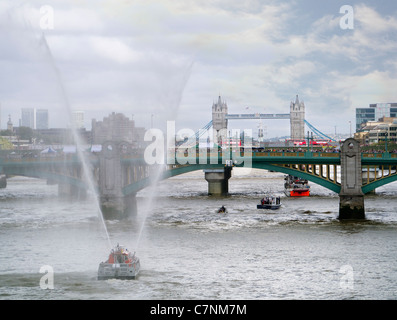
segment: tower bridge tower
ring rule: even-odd
[[[228,108],[226,102],[222,102],[221,97],[222,96],[218,96],[218,101],[213,103],[212,110],[212,120],[214,132],[214,142],[218,144],[220,144],[223,139],[226,138],[227,134],[227,129],[228,121],[226,117],[228,113]]]
[[[304,140],[305,138],[304,130],[305,126],[304,119],[305,121],[305,107],[304,102],[300,102],[298,96],[297,94],[295,102],[291,102],[290,107],[290,129],[291,139],[294,140]]]

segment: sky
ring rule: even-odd
[[[211,120],[211,107],[220,95],[227,104],[230,113],[289,113],[289,108],[296,95],[306,104],[306,120],[324,133],[349,133],[350,125],[355,129],[355,109],[374,103],[397,102],[397,2],[393,0],[361,1],[291,0],[287,1],[231,0],[78,0],[36,1],[0,0],[0,86],[1,128],[5,129],[10,114],[14,125],[18,125],[22,108],[44,108],[49,110],[50,127],[67,127],[70,109],[84,111],[86,128],[91,130],[91,119],[101,120],[113,112],[120,112],[135,120],[135,126],[164,128],[166,121],[175,121],[176,129],[188,128],[197,131]],[[259,125],[265,128],[267,138],[290,135],[289,120],[229,121],[229,128],[251,129],[255,137]],[[344,6],[350,6],[351,10],[340,10]]]

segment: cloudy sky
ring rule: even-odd
[[[111,112],[121,112],[136,121],[136,125],[149,127],[153,118],[153,125],[160,128],[165,120],[175,120],[177,128],[190,128],[196,131],[211,120],[211,106],[220,94],[227,103],[230,113],[262,112],[267,113],[288,113],[290,103],[297,93],[306,106],[306,119],[324,133],[349,132],[349,120],[355,125],[355,108],[381,102],[397,102],[397,2],[393,0],[361,1],[341,1],[287,0],[283,1],[235,0],[78,0],[36,1],[0,0],[0,84],[1,128],[5,128],[9,113],[16,126],[21,116],[21,108],[29,107],[50,109],[50,127],[66,127],[69,114],[65,107],[65,95],[72,110],[84,110],[87,129],[91,129],[91,118],[101,120]],[[289,120],[284,120],[262,121],[267,130],[267,137],[289,135]],[[230,122],[230,127],[257,131],[259,121],[253,120],[244,122]],[[346,20],[346,12],[339,12],[344,4],[353,7],[354,21]]]

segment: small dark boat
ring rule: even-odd
[[[117,245],[114,249],[112,249],[106,262],[101,262],[98,269],[98,280],[115,279],[135,279],[138,274],[140,270],[140,262],[139,258],[135,256],[135,253],[131,253],[125,247]]]
[[[220,208],[219,208],[217,212],[220,213],[226,213],[227,211],[225,207],[223,206]]]
[[[261,204],[259,204],[257,205],[257,209],[267,209],[276,210],[280,208],[281,206],[281,202],[280,197],[270,196],[266,196],[261,200]]]

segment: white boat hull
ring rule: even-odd
[[[130,263],[121,263],[113,264],[104,262],[99,264],[98,273],[98,280],[115,279],[135,279],[140,271],[140,263],[138,259],[137,261]]]

